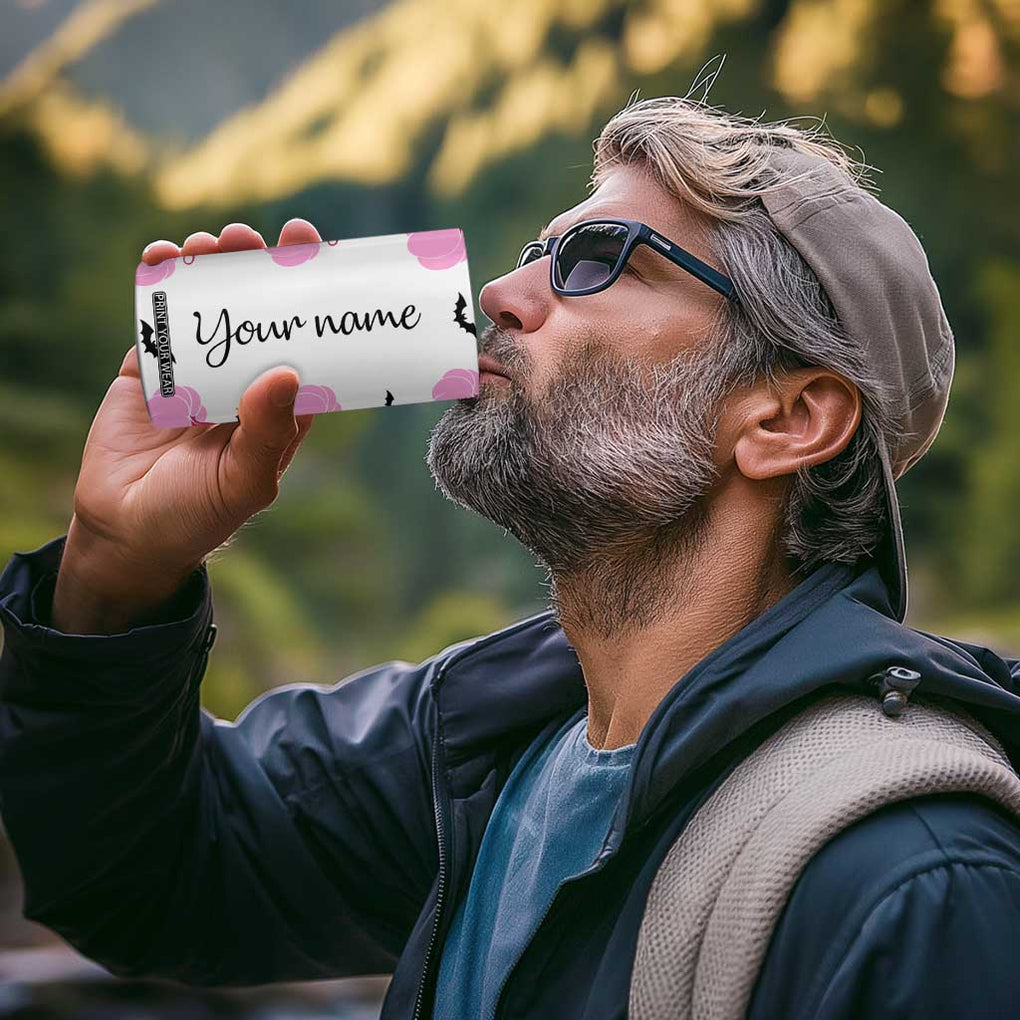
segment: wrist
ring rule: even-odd
[[[68,531],[53,592],[50,624],[56,629],[69,634],[118,634],[139,626],[162,621],[172,603],[201,561],[184,568],[166,569],[154,557],[145,565],[125,555],[114,542],[98,537],[73,516]]]

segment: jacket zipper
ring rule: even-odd
[[[426,952],[414,1010],[414,1020],[420,1020],[425,988],[429,973],[430,959],[438,932],[445,887],[446,869],[443,821],[437,779],[437,772],[439,738],[437,709],[437,724],[433,742],[431,769],[432,790],[437,834],[439,864],[436,905],[432,932]]]
[[[212,648],[215,643],[218,632],[218,625],[212,622],[207,625],[198,662],[192,674],[192,685],[201,684],[206,672]]]
[[[439,710],[436,702],[436,730],[433,743],[431,770],[432,791],[437,834],[439,865],[436,906],[432,931],[426,951],[413,1014],[414,1020],[420,1020],[424,996],[424,990],[428,979],[430,961],[440,925],[446,874],[446,865],[443,820],[438,785]],[[513,626],[479,641],[468,642],[451,654],[438,670],[434,683],[438,684],[450,666],[461,658],[498,639],[532,624],[537,618],[549,614],[547,610],[519,621]]]

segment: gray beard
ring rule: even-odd
[[[559,621],[611,639],[661,620],[685,593],[678,589],[678,566],[693,559],[707,521],[706,496],[718,475],[713,458],[717,421],[715,410],[726,391],[726,376],[711,344],[682,352],[668,363],[651,366],[616,357],[592,339],[571,357],[570,363],[536,399],[512,381],[508,384],[483,382],[479,397],[458,399],[448,408],[431,433],[426,461],[438,487],[448,499],[487,518],[519,539],[549,570],[551,602]],[[482,347],[514,372],[515,362],[500,355],[499,345]]]

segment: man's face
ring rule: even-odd
[[[438,486],[450,500],[476,511],[512,533],[557,575],[582,573],[607,556],[635,560],[652,548],[658,557],[695,536],[704,497],[715,476],[713,411],[722,391],[708,340],[723,297],[646,246],[639,245],[616,283],[600,293],[575,297],[558,296],[549,285],[549,257],[541,258],[486,284],[480,295],[481,308],[493,323],[480,336],[480,350],[505,367],[510,380],[483,376],[478,397],[455,400],[437,424],[430,439],[427,461]],[[615,170],[589,198],[552,219],[547,232],[558,235],[579,220],[602,216],[641,220],[719,269],[705,242],[706,226],[641,170],[628,167]]]

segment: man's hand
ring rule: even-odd
[[[74,508],[54,593],[51,624],[66,633],[116,633],[158,612],[209,553],[227,541],[248,519],[272,503],[278,495],[280,479],[310,429],[314,415],[294,416],[294,400],[300,381],[294,368],[278,367],[261,374],[243,393],[236,422],[178,428],[156,428],[150,420],[141,387],[136,345],[132,344],[94,419],[87,437],[74,497]],[[164,239],[145,247],[141,259],[152,266],[170,257],[266,247],[260,234],[244,223],[230,223],[217,236],[203,231],[191,234],[181,247]],[[278,244],[321,242],[317,229],[307,221],[295,218],[285,223]]]

